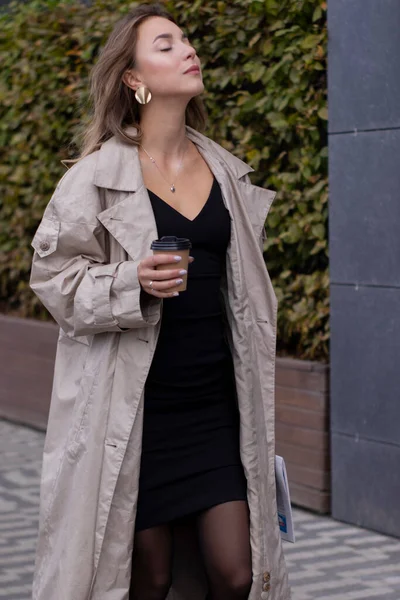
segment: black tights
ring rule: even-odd
[[[249,533],[249,519],[247,503],[242,500],[221,504],[201,513],[197,518],[198,539],[208,579],[209,591],[208,600],[247,600],[250,591],[252,578],[250,540]],[[164,525],[136,532],[133,556],[133,565],[130,600],[165,600],[171,585],[171,572],[173,544],[171,527]]]

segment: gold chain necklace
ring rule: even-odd
[[[170,191],[174,193],[176,192],[175,184],[177,180],[178,175],[183,165],[183,162],[187,151],[189,146],[189,144],[188,144],[183,155],[180,163],[176,172],[174,180],[175,183],[170,184],[166,178],[164,176],[161,170],[157,164],[154,158],[147,152],[145,148],[141,144],[140,146],[144,151],[149,158],[150,160],[156,167],[165,181],[167,182],[170,187]]]

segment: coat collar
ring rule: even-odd
[[[94,184],[99,187],[120,191],[135,192],[143,186],[143,181],[137,146],[121,142],[116,137],[112,137],[102,145],[99,151],[94,178]],[[229,169],[235,178],[239,179],[254,169],[210,139],[187,125],[187,136],[197,147],[207,162],[224,168]],[[125,130],[131,134],[135,132],[135,127],[129,127]]]

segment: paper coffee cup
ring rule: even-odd
[[[171,254],[171,263],[159,265],[155,268],[158,270],[170,270],[173,268],[183,269],[188,271],[189,257],[190,248],[192,247],[190,240],[186,238],[178,238],[174,236],[164,236],[159,239],[152,242],[151,247],[153,254]],[[170,289],[170,291],[185,291],[187,288],[187,275],[179,276],[183,281],[183,283]],[[172,259],[177,255],[181,256],[181,260],[178,262]]]

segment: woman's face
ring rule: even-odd
[[[141,85],[148,87],[154,97],[164,96],[185,96],[191,98],[201,93],[204,89],[199,58],[183,31],[174,23],[162,17],[155,16],[147,19],[139,26],[136,50],[136,67],[133,74],[137,77],[128,81],[129,85],[136,89]]]

